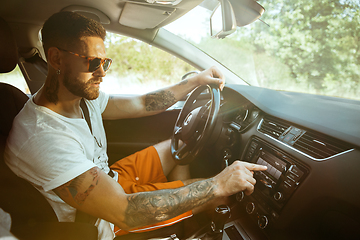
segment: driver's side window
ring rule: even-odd
[[[112,33],[108,33],[106,39],[105,44],[107,53],[107,57],[112,58],[113,61],[110,69],[101,85],[101,90],[111,94],[140,94],[155,90],[176,83],[180,81],[183,74],[196,69],[182,60],[164,51],[140,41],[132,38],[119,35]]]

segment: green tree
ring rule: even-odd
[[[315,88],[316,93],[321,94],[325,92],[329,92],[335,95],[342,96],[349,93],[355,96],[360,93],[360,49],[359,45],[360,35],[360,11],[359,2],[353,1],[338,1],[326,0],[312,1],[308,0],[300,1],[290,0],[286,1],[276,0],[269,0],[262,3],[267,10],[262,19],[272,27],[267,27],[255,25],[252,37],[258,52],[265,52],[278,57],[278,60],[289,67],[292,79],[299,83],[304,83],[309,87]]]
[[[269,25],[257,21],[245,27],[239,28],[236,33],[229,36],[225,39],[219,40],[203,38],[200,44],[201,48],[218,59],[250,84],[281,90],[302,91],[343,97],[360,99],[360,1],[340,0],[342,1],[324,0],[315,1],[305,0],[301,1],[295,0],[267,0],[260,2],[266,10],[261,19]]]
[[[113,62],[108,74],[114,74],[120,77],[124,77],[130,75],[136,76],[136,79],[141,83],[147,83],[155,80],[157,81],[161,81],[166,85],[179,82],[183,74],[194,69],[192,66],[168,53],[164,51],[143,42],[131,38],[110,33],[108,33],[106,41],[107,53],[108,57],[112,58]]]

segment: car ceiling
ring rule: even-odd
[[[83,14],[98,20],[103,23],[104,27],[109,31],[117,32],[128,36],[137,38],[150,43],[155,36],[158,29],[166,25],[180,17],[201,3],[203,0],[183,0],[175,6],[148,3],[144,0],[100,0],[38,0],[34,1],[24,0],[1,0],[0,16],[5,19],[13,30],[14,34],[17,39],[19,48],[30,48],[39,45],[37,35],[33,31],[39,31],[44,21],[50,17],[53,13],[65,10],[76,11]],[[27,32],[28,39],[24,38],[23,31]],[[20,32],[22,37],[20,39]]]

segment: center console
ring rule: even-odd
[[[236,198],[241,208],[250,216],[260,229],[268,228],[271,224],[275,223],[281,215],[281,211],[299,186],[306,177],[309,171],[306,167],[300,164],[297,160],[261,139],[254,137],[249,142],[246,149],[244,157],[246,161],[267,166],[267,170],[265,171],[254,172],[254,177],[257,181],[254,192],[251,196],[246,196],[242,193],[237,193]]]

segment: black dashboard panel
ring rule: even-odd
[[[238,92],[249,101],[258,107],[264,112],[268,114],[311,129],[315,129],[320,132],[358,146],[360,148],[360,101],[316,95],[290,92],[284,92],[250,86],[236,85],[228,85],[228,87]]]
[[[243,239],[358,239],[360,235],[360,200],[360,183],[358,179],[360,168],[360,102],[356,101],[296,93],[280,92],[248,86],[229,86],[223,90],[223,104],[221,108],[222,120],[222,135],[220,135],[216,150],[231,162],[237,159],[267,165],[270,172],[254,174],[257,181],[254,194],[245,197],[242,193],[236,194],[237,204],[232,208],[233,219],[227,225],[232,235],[237,230]],[[224,239],[231,239],[225,234]]]

